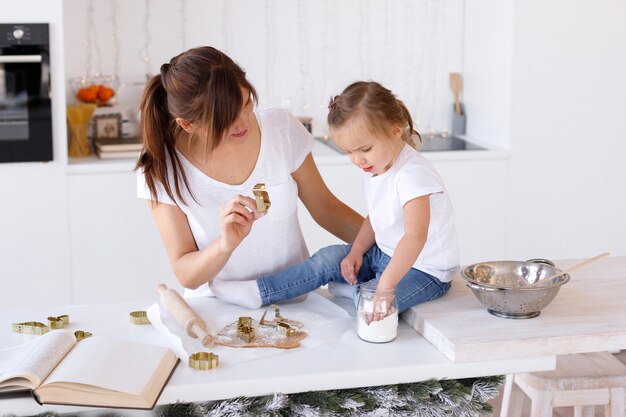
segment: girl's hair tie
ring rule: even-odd
[[[331,98],[328,105],[328,109],[331,110],[337,105],[337,103],[341,101],[341,96],[339,95],[336,96],[332,97]]]

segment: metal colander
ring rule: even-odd
[[[461,274],[467,285],[478,299],[487,309],[489,313],[499,317],[519,319],[537,317],[540,313],[541,309],[548,305],[556,296],[561,286],[571,279],[567,273],[531,287],[529,285],[560,272],[550,261],[540,259],[525,261],[493,261],[474,264],[463,269]]]

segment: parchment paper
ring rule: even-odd
[[[304,301],[279,304],[281,315],[288,319],[303,323],[302,329],[309,335],[301,341],[302,346],[296,349],[302,349],[336,342],[341,339],[344,334],[353,334],[345,330],[352,330],[355,326],[354,319],[342,308],[320,295],[314,292],[309,294]],[[210,351],[220,356],[220,366],[227,365],[230,360],[239,363],[263,358],[279,354],[285,350],[277,348],[259,348],[243,349],[216,345],[212,347],[203,347],[199,340],[188,336],[185,332],[159,303],[155,303],[148,310],[148,316],[153,326],[160,332],[165,335],[171,346],[181,360],[186,362],[190,354],[202,351]],[[249,316],[259,321],[266,307],[255,310],[250,310],[230,304],[213,297],[185,298],[189,304],[206,323],[211,334],[215,334],[227,325],[242,316]]]

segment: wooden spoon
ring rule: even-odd
[[[543,279],[537,281],[526,287],[537,287],[542,283],[551,280],[564,274],[572,272],[580,268],[610,255],[609,251],[596,256],[574,265],[560,272],[547,277]]]
[[[452,90],[454,94],[455,102],[455,112],[457,115],[461,115],[460,100],[460,93],[462,85],[461,78],[461,73],[450,73],[450,85]]]

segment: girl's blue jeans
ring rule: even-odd
[[[351,245],[333,245],[321,249],[309,258],[280,272],[257,279],[263,306],[291,299],[314,290],[332,281],[346,283],[341,274],[340,263],[350,251]],[[433,276],[412,267],[397,285],[396,290],[396,299],[400,313],[415,305],[438,298],[445,294],[452,285],[448,282],[442,282]],[[358,299],[360,285],[371,280],[378,281],[391,259],[375,245],[365,253],[361,267],[358,273],[355,295],[355,304]]]

